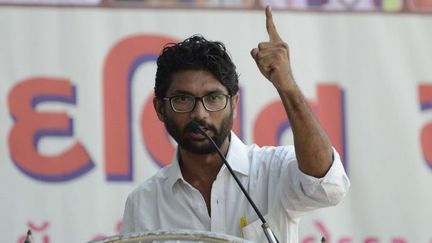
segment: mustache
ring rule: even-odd
[[[197,124],[205,130],[213,130],[211,131],[216,132],[217,130],[214,126],[204,121],[190,121],[186,126],[184,131],[187,132],[197,132],[196,125]]]

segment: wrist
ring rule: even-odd
[[[295,78],[290,77],[282,82],[274,83],[273,84],[279,94],[291,94],[296,93],[300,91],[294,79]]]

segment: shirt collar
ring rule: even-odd
[[[230,144],[226,158],[228,162],[233,170],[247,176],[249,175],[249,163],[246,145],[237,137],[235,133],[231,131],[231,139]],[[178,157],[178,150],[176,154],[173,159],[170,165],[166,169],[168,170],[166,171],[167,179],[171,189],[178,180],[184,180],[180,169]]]
[[[179,165],[178,156],[178,152],[176,152],[176,157],[175,155],[170,165],[168,166],[166,174],[167,176],[168,184],[170,188],[173,188],[174,184],[179,180],[183,180],[183,178]]]
[[[249,175],[249,164],[248,155],[247,151],[246,146],[236,135],[235,133],[231,131],[231,140],[229,149],[226,158],[229,164],[233,170],[247,176]]]

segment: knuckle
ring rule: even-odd
[[[258,48],[260,49],[264,49],[267,48],[268,44],[267,42],[262,42],[258,44]]]

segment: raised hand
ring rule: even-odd
[[[296,153],[299,169],[309,175],[316,177],[323,177],[329,169],[333,162],[332,155],[333,151],[330,141],[318,121],[314,116],[293,77],[290,63],[289,50],[288,46],[282,39],[278,33],[274,24],[271,10],[269,6],[266,9],[266,27],[269,38],[269,42],[263,42],[259,43],[257,48],[255,48],[250,52],[256,62],[258,67],[261,72],[276,88],[280,96],[292,128]]]
[[[266,27],[269,37],[269,41],[259,43],[257,48],[252,49],[251,54],[257,64],[258,67],[262,74],[275,86],[278,91],[287,91],[294,87],[295,83],[290,65],[289,50],[288,44],[282,40],[278,33],[274,23],[270,6],[267,6],[265,11],[266,15]]]

